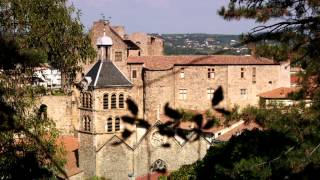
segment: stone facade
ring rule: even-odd
[[[203,111],[211,108],[211,101],[214,92],[220,85],[223,89],[225,99],[218,106],[230,109],[237,104],[242,108],[248,105],[258,105],[258,94],[280,87],[290,87],[290,66],[286,63],[280,64],[264,58],[260,59],[250,56],[209,56],[205,57],[189,56],[185,57],[181,56],[172,57],[163,55],[163,41],[142,33],[136,33],[125,37],[124,27],[111,27],[108,22],[100,21],[94,23],[91,33],[92,42],[94,46],[98,38],[104,34],[112,39],[113,43],[108,55],[109,59],[106,66],[113,66],[130,82],[129,86],[107,84],[100,87],[95,86],[101,68],[97,68],[97,77],[89,74],[94,67],[103,67],[90,64],[86,65],[82,82],[87,83],[87,79],[93,80],[90,87],[86,86],[81,92],[74,93],[74,102],[81,102],[68,105],[69,101],[65,99],[47,100],[42,101],[47,102],[48,110],[57,108],[55,112],[49,112],[50,116],[56,117],[57,125],[65,129],[73,127],[78,134],[80,145],[79,151],[80,167],[84,172],[85,178],[99,176],[111,179],[126,179],[130,177],[143,175],[154,170],[155,164],[161,164],[169,171],[178,169],[181,165],[193,163],[204,156],[207,149],[212,143],[205,138],[211,139],[216,137],[201,137],[197,142],[185,142],[177,137],[167,138],[158,135],[156,125],[163,122],[163,107],[167,103],[174,108],[179,108]],[[139,108],[138,117],[147,119],[153,126],[147,131],[138,127],[125,125],[122,121],[121,116],[130,115],[125,103],[123,107],[119,105],[129,98],[134,100]],[[125,127],[134,131],[128,140],[120,137]],[[73,117],[77,113],[77,120],[63,120],[63,118]],[[170,147],[165,149],[158,144],[169,143]],[[116,147],[113,142],[122,142]],[[100,80],[109,78],[102,75]],[[76,110],[73,105],[77,105],[80,109]],[[121,51],[122,59],[118,60]],[[65,103],[66,107],[58,107]],[[67,113],[70,109],[73,113]],[[122,102],[119,96],[123,97]],[[112,99],[112,94],[116,98]]]
[[[75,130],[78,129],[79,123],[79,118],[80,110],[78,109],[79,105],[79,101],[77,100],[76,96],[42,96],[38,101],[37,103],[39,106],[43,104],[47,106],[47,116],[52,119],[55,123],[56,124],[56,128],[62,133],[60,134],[69,135],[75,133]]]
[[[128,39],[129,39],[135,43],[141,48],[140,55],[143,56],[160,56],[164,54],[163,41],[163,40],[157,37],[147,35],[146,33],[137,32],[130,35],[129,35]]]

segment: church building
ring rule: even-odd
[[[168,118],[164,116],[163,107],[167,103],[173,108],[179,108],[203,112],[211,108],[211,100],[216,90],[220,85],[223,89],[225,99],[218,105],[229,110],[237,105],[240,109],[250,105],[258,105],[258,94],[282,87],[290,87],[290,68],[289,63],[278,63],[269,59],[250,56],[235,56],[223,55],[201,56],[163,56],[163,43],[161,39],[144,34],[125,35],[123,28],[110,26],[109,22],[99,21],[94,23],[91,33],[92,41],[98,53],[98,58],[93,64],[84,66],[84,71],[81,83],[82,89],[80,93],[79,121],[75,126],[78,133],[79,143],[79,162],[86,178],[94,176],[104,177],[108,179],[125,179],[138,177],[154,171],[173,171],[185,164],[190,164],[203,157],[215,138],[224,134],[214,129],[209,136],[201,137],[197,142],[186,142],[178,137],[168,138],[160,135],[157,129],[157,125],[166,122]],[[138,116],[148,121],[152,126],[148,131],[137,126],[131,127],[134,133],[127,139],[122,139],[121,134],[126,126],[120,118],[126,115],[131,115],[125,102],[129,98],[134,100],[139,108]],[[162,144],[170,144],[169,148],[162,148]]]

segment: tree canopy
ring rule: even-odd
[[[80,63],[85,61],[95,56],[95,51],[91,46],[89,36],[84,32],[84,28],[80,21],[80,12],[75,9],[74,7],[66,5],[67,0],[0,0],[0,32],[1,38],[12,44],[16,44],[16,49],[11,49],[19,55],[28,55],[28,57],[34,57],[29,61],[23,60],[20,58],[16,58],[17,55],[9,54],[4,51],[1,55],[2,66],[6,64],[10,65],[19,63],[27,68],[36,66],[40,62],[44,63],[45,62],[57,69],[61,70],[64,76],[63,80],[67,80],[67,82],[71,84],[77,73],[81,68]]]
[[[79,19],[79,12],[71,6],[66,5],[67,0],[0,0],[0,117],[0,179],[47,179],[61,175],[65,175],[64,169],[63,150],[56,145],[56,140],[59,134],[53,121],[47,118],[46,113],[46,107],[36,105],[35,101],[39,96],[42,88],[31,86],[34,69],[43,63],[47,63],[53,67],[62,71],[67,84],[72,84],[77,71],[80,70],[80,63],[95,56],[88,34],[84,33],[84,28]]]
[[[265,56],[278,60],[285,60],[290,59],[293,65],[299,65],[308,70],[307,72],[314,75],[315,74],[319,75],[319,62],[317,59],[320,54],[319,46],[320,41],[319,26],[320,19],[319,14],[320,2],[316,0],[244,0],[231,0],[227,7],[222,7],[219,11],[219,13],[224,19],[229,20],[252,19],[261,24],[244,36],[244,43],[254,42],[257,43],[257,49],[258,55]]]

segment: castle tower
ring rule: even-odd
[[[132,84],[125,75],[114,63],[111,59],[112,57],[112,46],[114,41],[104,33],[104,35],[98,38],[96,43],[98,50],[98,60],[88,72],[81,82],[83,88],[81,92],[80,122],[79,132],[80,136],[80,146],[79,150],[80,160],[80,168],[84,170],[86,177],[91,177],[97,175],[98,159],[97,151],[101,147],[111,138],[116,135],[120,136],[123,129],[123,124],[121,121],[121,117],[128,114],[125,101],[129,97]]]

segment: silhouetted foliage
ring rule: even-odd
[[[133,115],[137,116],[138,114],[138,108],[134,101],[130,100],[132,99],[127,99],[126,103],[127,103],[128,108]]]
[[[223,90],[221,86],[214,92],[214,96],[212,100],[212,105],[213,107],[219,104],[224,98],[223,94]]]

